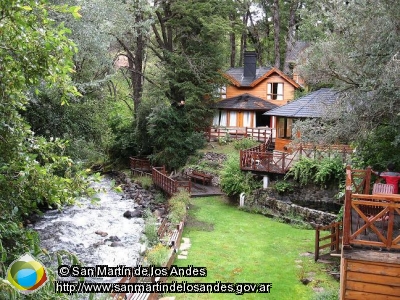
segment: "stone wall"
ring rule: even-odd
[[[301,220],[308,223],[315,228],[318,225],[327,225],[336,221],[336,214],[310,208],[305,206],[311,203],[321,202],[319,204],[323,206],[332,205],[334,201],[332,194],[335,195],[334,191],[323,190],[319,190],[315,188],[308,188],[300,189],[290,194],[280,195],[273,189],[269,188],[264,190],[260,189],[255,191],[250,195],[245,198],[245,205],[248,209],[260,211],[261,213],[282,218],[290,222]],[[297,204],[293,202],[296,200]],[[300,202],[302,206],[298,205]]]

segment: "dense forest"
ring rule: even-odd
[[[351,143],[356,149],[354,161],[362,168],[369,165],[382,170],[390,160],[400,167],[400,81],[399,77],[400,53],[400,4],[391,0],[321,0],[195,0],[126,0],[122,1],[92,0],[77,1],[39,0],[9,0],[0,2],[0,191],[0,277],[4,277],[7,265],[21,254],[38,248],[37,235],[24,228],[28,215],[35,211],[71,203],[80,195],[91,193],[86,177],[94,170],[105,170],[125,165],[128,155],[147,155],[157,164],[176,170],[184,165],[188,156],[205,144],[202,132],[212,120],[211,106],[218,98],[215,92],[226,83],[220,71],[243,65],[244,50],[256,50],[259,66],[272,65],[290,75],[292,71],[288,55],[297,41],[310,44],[297,63],[308,85],[303,94],[326,85],[342,91],[341,103],[334,111],[320,120],[299,122],[295,125],[302,130],[302,139],[313,142],[336,142]]]

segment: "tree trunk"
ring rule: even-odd
[[[273,5],[273,14],[274,34],[274,48],[275,60],[274,67],[280,69],[280,26],[279,5],[279,0],[274,0]]]
[[[283,72],[286,74],[290,74],[291,72],[289,65],[289,56],[293,48],[295,41],[295,35],[296,17],[296,13],[298,6],[298,0],[292,0],[290,4],[289,19],[288,30],[286,40],[286,46],[285,59],[283,68]]]
[[[236,35],[233,28],[235,23],[236,16],[234,14],[230,16],[230,18],[232,26],[232,30],[230,33],[230,42],[231,46],[230,61],[230,67],[233,68],[235,67],[236,59]]]

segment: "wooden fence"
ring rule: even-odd
[[[329,253],[334,252],[338,254],[341,252],[342,236],[342,222],[335,222],[331,224],[326,226],[316,226],[315,245],[315,261],[317,261],[321,254],[321,250],[329,248]],[[322,232],[329,232],[329,234],[322,236]],[[325,240],[326,244],[322,244]]]
[[[140,157],[129,157],[130,167],[131,173],[134,175],[138,174],[141,175],[151,175],[152,171],[152,167],[149,159],[148,158]]]
[[[191,194],[191,181],[178,181],[173,179],[169,177],[166,173],[165,167],[153,167],[152,170],[152,177],[153,183],[164,191],[170,196],[182,189],[187,191]]]
[[[260,128],[238,127],[211,127],[206,131],[206,135],[207,141],[218,141],[220,138],[239,139],[250,137],[260,142],[265,142],[272,138],[272,128]]]

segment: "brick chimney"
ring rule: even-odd
[[[244,72],[243,76],[246,77],[255,78],[256,76],[256,67],[257,55],[255,51],[245,51],[244,54]]]

